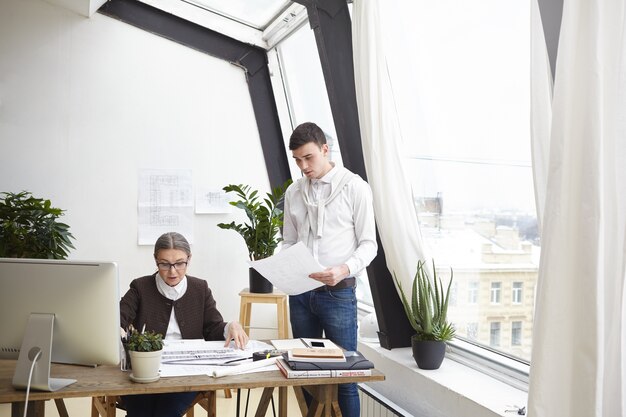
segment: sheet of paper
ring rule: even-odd
[[[217,189],[205,187],[196,190],[196,194],[195,211],[197,214],[204,213],[218,214],[223,213],[230,213],[233,206],[229,204],[230,199],[226,192],[221,189]]]
[[[287,294],[292,295],[296,295],[319,287],[324,284],[307,276],[314,272],[319,272],[326,269],[315,260],[307,248],[302,242],[298,243],[270,257],[264,259],[253,261],[248,261],[251,266],[267,279],[276,287]]]
[[[145,169],[140,171],[138,185],[138,245],[153,245],[157,238],[163,233],[173,231],[182,233],[193,244],[193,211],[192,170],[164,169]]]

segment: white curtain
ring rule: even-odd
[[[565,0],[555,78],[542,235],[542,249],[536,307],[528,409],[530,417],[574,416],[595,417],[626,416],[626,374],[624,360],[626,353],[625,271],[626,267],[626,53],[625,46],[626,10],[624,0]],[[533,65],[545,65],[536,59]]]
[[[384,246],[388,269],[397,277],[405,291],[409,290],[416,271],[416,264],[419,259],[429,259],[424,251],[416,213],[413,205],[411,189],[404,171],[403,139],[411,132],[410,140],[415,140],[415,125],[418,112],[414,94],[409,91],[414,83],[409,81],[410,66],[400,64],[406,56],[398,46],[397,36],[401,36],[402,19],[396,14],[401,8],[397,0],[374,1],[355,0],[353,4],[352,25],[356,92],[365,162],[369,183],[373,191],[375,213],[381,241]],[[395,10],[395,16],[388,15]]]
[[[537,209],[537,217],[540,231],[541,229],[541,220],[544,213],[547,184],[547,177],[549,158],[550,135],[552,112],[551,108],[553,84],[545,38],[537,0],[531,0],[531,122],[531,141],[533,173],[535,188],[535,198]]]

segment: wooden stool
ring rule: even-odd
[[[240,317],[239,321],[249,337],[251,328],[250,324],[252,305],[256,303],[265,304],[275,304],[277,308],[277,321],[278,327],[274,329],[278,330],[278,339],[287,339],[289,334],[288,327],[287,298],[286,294],[275,289],[273,293],[251,293],[248,288],[244,288],[239,294],[241,298],[240,303]],[[262,327],[253,327],[260,329]]]

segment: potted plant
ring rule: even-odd
[[[274,188],[271,193],[267,193],[265,198],[261,198],[259,192],[246,185],[228,185],[223,188],[226,193],[233,193],[239,198],[236,202],[231,200],[230,204],[245,211],[249,222],[237,224],[234,221],[230,223],[220,223],[216,226],[225,229],[234,230],[242,236],[246,244],[250,260],[257,260],[266,258],[273,255],[276,248],[282,239],[279,234],[283,221],[283,211],[280,207],[286,190],[292,182],[290,178],[281,186]],[[255,293],[272,293],[273,285],[255,270],[250,267],[249,272],[249,291]]]
[[[153,382],[159,379],[159,371],[163,346],[163,336],[162,334],[144,330],[140,332],[131,325],[126,333],[126,335],[122,340],[124,347],[130,358],[130,365],[132,372],[130,376],[131,380],[142,383]]]
[[[33,197],[30,192],[24,191],[18,193],[2,192],[0,200],[0,257],[51,259],[66,259],[70,248],[74,248],[70,239],[74,239],[68,225],[57,220],[65,211],[51,206],[51,201]]]
[[[441,278],[436,273],[434,259],[432,264],[433,276],[432,284],[425,267],[425,261],[418,261],[416,274],[413,280],[411,302],[409,303],[400,283],[394,275],[394,278],[399,289],[405,312],[410,323],[416,333],[411,339],[414,359],[420,369],[438,369],[442,363],[445,353],[446,342],[452,339],[455,334],[455,329],[453,324],[447,321],[447,313],[449,297],[453,276],[452,268],[449,282],[445,294]]]

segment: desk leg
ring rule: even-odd
[[[263,388],[263,392],[259,401],[259,405],[256,410],[254,417],[264,417],[267,413],[267,407],[269,406],[272,399],[272,394],[274,394],[274,387],[266,387],[268,388]]]
[[[107,396],[103,397],[92,397],[91,417],[115,417],[116,413],[116,403],[119,397],[115,396]]]
[[[279,391],[278,410],[278,417],[287,417],[288,409],[288,396],[287,387],[278,387]]]
[[[293,386],[294,393],[301,413],[302,417],[306,417],[308,412],[308,407],[304,396],[303,389],[301,386]]]
[[[323,415],[325,417],[343,417],[339,408],[337,395],[338,385],[324,385],[322,386],[309,386],[305,387],[311,394],[313,398],[308,410],[307,417],[319,417]]]
[[[255,412],[255,417],[263,417],[266,415],[268,407],[272,398],[274,387],[267,387],[263,389],[263,390],[256,413]]]
[[[29,401],[28,404],[27,417],[45,417],[45,401]],[[22,417],[24,413],[25,402],[13,402],[11,408],[11,417]]]
[[[69,415],[65,404],[63,399],[62,398],[60,399],[56,399],[54,400],[60,417],[69,417]]]

